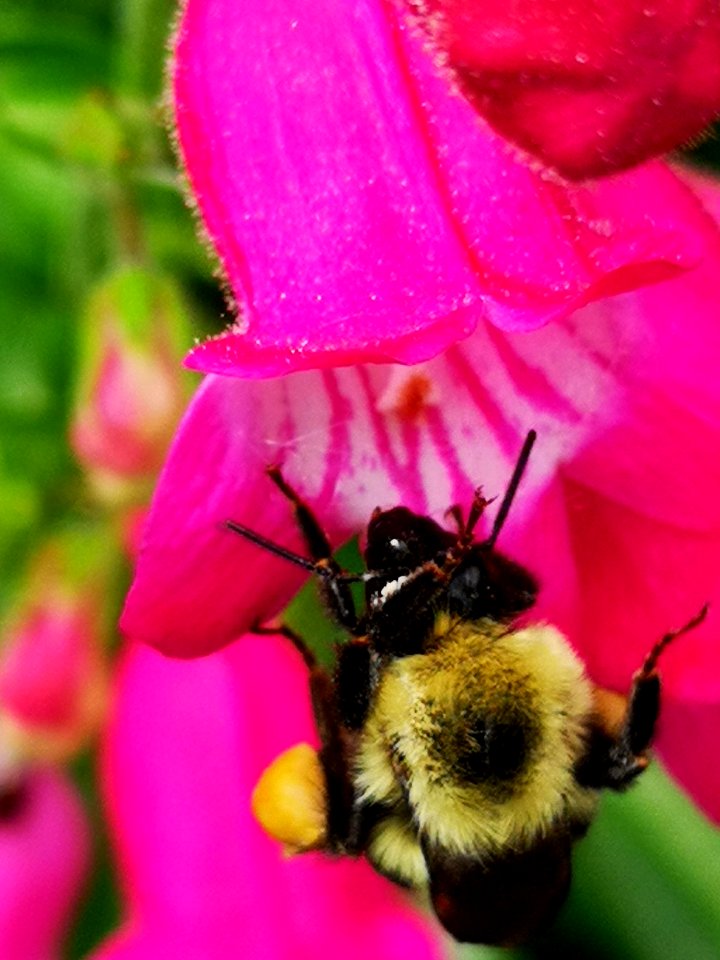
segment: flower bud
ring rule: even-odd
[[[29,758],[62,760],[79,750],[98,726],[105,709],[107,684],[102,643],[105,631],[105,613],[103,603],[108,594],[107,548],[102,540],[85,531],[66,534],[48,543],[35,557],[26,576],[23,593],[0,635],[0,752],[21,762]]]
[[[497,131],[568,178],[578,179],[612,173],[673,149],[699,134],[720,112],[720,7],[712,0],[612,0],[518,0],[512,3],[486,0],[410,0],[421,21],[434,40],[442,58],[454,72],[464,93]]]
[[[170,282],[137,268],[129,268],[114,275],[95,292],[87,310],[82,335],[81,374],[71,431],[72,448],[90,474],[93,484],[105,499],[120,499],[127,486],[152,476],[162,462],[168,442],[185,404],[186,396],[181,360],[189,340],[184,310],[177,292]]]

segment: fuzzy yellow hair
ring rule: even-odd
[[[435,625],[436,646],[428,653],[396,659],[384,672],[365,727],[356,762],[356,779],[363,801],[384,804],[395,812],[376,826],[367,852],[384,872],[403,874],[407,882],[423,881],[418,835],[452,853],[491,857],[507,849],[524,849],[559,825],[590,822],[598,799],[595,791],[579,786],[572,771],[584,748],[586,732],[593,707],[592,688],[577,657],[559,632],[548,625],[537,625],[514,631],[493,622],[454,621],[442,614]],[[518,769],[504,779],[470,777],[463,766],[462,757],[474,722],[508,724],[521,735],[524,746]],[[392,867],[396,852],[403,866]],[[396,811],[407,810],[405,823]]]

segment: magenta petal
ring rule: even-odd
[[[276,844],[264,836],[250,814],[250,792],[264,766],[285,748],[300,740],[315,742],[305,669],[286,639],[246,635],[230,650],[191,662],[172,661],[139,644],[129,650],[120,678],[117,706],[105,753],[105,791],[119,847],[120,866],[131,917],[125,930],[100,957],[131,958],[178,956],[192,960],[222,960],[233,955],[265,960],[320,960],[332,957],[395,959],[403,955],[429,960],[440,956],[439,946],[428,933],[429,923],[416,914],[402,895],[363,864],[311,855],[286,860]]]
[[[720,702],[720,653],[717,642],[720,601],[720,531],[695,533],[644,516],[640,505],[631,510],[568,481],[566,488],[580,600],[579,619],[574,637],[596,682],[623,692],[627,691],[632,677],[655,642],[667,632],[686,623],[710,600],[712,606],[705,624],[679,639],[663,654],[662,667],[663,682],[668,696],[696,702]]]
[[[264,468],[278,457],[274,437],[282,431],[282,406],[273,403],[274,392],[233,391],[220,380],[211,392],[209,380],[199,391],[184,420],[160,482],[170,498],[154,508],[145,527],[146,548],[139,556],[140,588],[136,580],[128,598],[122,624],[124,631],[136,639],[146,639],[164,650],[171,645],[166,638],[177,629],[187,638],[186,644],[171,651],[181,655],[200,655],[218,647],[217,633],[223,633],[223,642],[286,603],[301,582],[301,572],[288,564],[282,578],[272,575],[275,559],[224,528],[227,518],[255,526],[260,516],[264,533],[298,549],[299,540],[281,497],[272,498]]]
[[[638,640],[611,679],[616,683],[647,638],[686,620],[713,592],[701,577],[693,590],[685,557],[702,558],[707,570],[720,569],[714,553],[720,526],[720,461],[713,454],[720,444],[720,332],[716,278],[720,269],[720,240],[714,223],[694,200],[692,225],[707,250],[702,266],[677,278],[590,306],[530,333],[503,333],[490,324],[481,324],[474,335],[437,358],[412,368],[388,365],[305,372],[264,382],[211,377],[196,396],[176,439],[155,497],[123,622],[126,632],[174,655],[191,656],[218,648],[257,620],[277,614],[301,580],[301,571],[222,528],[228,516],[303,554],[289,506],[262,472],[268,463],[281,463],[288,478],[317,510],[334,545],[363,530],[374,507],[401,504],[441,519],[449,504],[467,504],[478,482],[493,496],[503,490],[526,430],[535,426],[540,437],[503,538],[504,549],[528,563],[546,585],[540,611],[572,632],[584,588],[577,576],[587,580],[587,615],[595,640],[614,633],[615,620],[596,584],[622,597],[623,578],[603,547],[589,548],[583,514],[572,510],[572,484],[589,496],[599,517],[607,507],[615,518],[621,505],[640,518],[637,553],[630,537],[622,540],[628,562],[645,572],[644,589],[679,598],[676,608],[657,603],[658,619],[640,629],[635,619],[648,599],[622,601],[615,607],[634,611],[620,634]],[[678,542],[667,540],[667,559],[651,546],[655,527],[678,532]],[[572,539],[581,531],[577,553]],[[601,540],[604,526],[593,527]]]
[[[720,359],[720,325],[717,321],[719,301],[717,278],[720,267],[720,234],[708,218],[706,232],[706,256],[695,270],[673,280],[592,306],[573,318],[578,338],[597,353],[599,361],[621,386],[616,410],[608,412],[602,430],[596,430],[591,443],[576,456],[569,471],[573,478],[610,499],[631,506],[641,505],[644,514],[689,530],[720,530],[720,499],[714,493],[720,486],[720,458],[716,454],[720,424],[720,393],[717,370]]]
[[[695,137],[720,114],[720,11],[714,0],[654,0],[651,6],[643,0],[631,0],[622,4],[577,0],[570,6],[562,0],[442,0],[413,0],[412,5],[437,45],[439,57],[456,71],[461,89],[479,111],[497,130],[564,175],[577,180],[637,165],[649,157],[663,154]]]
[[[435,62],[424,41],[393,4],[380,0],[300,2],[296,0],[234,3],[229,0],[188,0],[177,35],[173,80],[178,141],[198,208],[242,314],[237,328],[195,349],[188,362],[200,370],[254,377],[361,361],[422,362],[470,333],[482,317],[505,329],[531,329],[597,296],[650,282],[695,262],[700,253],[698,239],[684,221],[693,199],[665,168],[652,165],[589,187],[571,187],[545,178],[512,158],[505,144],[482,123]]]
[[[715,226],[707,219],[705,260],[688,275],[586,309],[574,318],[578,338],[595,354],[599,366],[621,386],[609,407],[601,413],[587,441],[563,467],[575,560],[583,611],[578,640],[598,680],[621,690],[656,638],[689,620],[707,600],[713,603],[707,623],[667,651],[662,669],[670,692],[679,698],[717,702],[720,695],[720,664],[713,639],[717,634],[717,607],[720,600],[720,437],[720,337],[717,277],[720,266],[720,244]]]
[[[18,810],[0,819],[0,956],[9,960],[52,960],[61,956],[63,943],[89,864],[90,842],[88,825],[78,797],[69,782],[61,775],[51,769],[37,769],[29,772]]]
[[[660,726],[659,749],[661,756],[669,771],[693,798],[698,806],[710,817],[720,824],[720,765],[708,760],[715,757],[717,750],[717,733],[720,728],[720,699],[706,703],[686,703],[669,698],[664,705]]]

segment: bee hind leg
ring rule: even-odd
[[[575,776],[582,785],[619,790],[625,789],[649,764],[648,752],[653,741],[661,704],[661,682],[657,667],[660,656],[673,640],[700,625],[706,617],[708,609],[707,603],[697,615],[680,628],[664,635],[653,647],[640,669],[634,676],[630,693],[627,698],[600,688],[595,690],[595,716],[590,732],[587,752],[576,768]]]

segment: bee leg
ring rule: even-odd
[[[635,736],[634,731],[654,729],[659,710],[659,681],[657,677],[652,681],[644,681],[634,685],[630,699],[601,688],[595,689],[595,712],[588,736],[586,751],[575,767],[575,778],[581,786],[600,789],[624,790],[647,766],[649,761],[645,749],[634,752],[630,744]]]
[[[445,513],[446,517],[452,520],[456,527],[458,538],[462,538],[465,530],[465,522],[462,507],[458,504],[453,504]]]
[[[674,639],[698,626],[706,617],[708,608],[706,604],[697,615],[679,629],[665,634],[654,646],[640,669],[633,677],[633,684],[623,712],[618,708],[623,699],[609,691],[596,690],[596,720],[591,730],[588,752],[576,769],[576,777],[583,785],[623,790],[649,765],[648,753],[653,740],[660,709],[661,683],[657,668],[660,655]]]
[[[342,645],[338,648],[335,678],[338,707],[342,723],[349,730],[360,730],[365,722],[372,693],[377,683],[379,671],[378,657],[374,656],[367,638],[358,638]]]
[[[309,686],[314,717],[321,744],[319,756],[325,779],[326,795],[327,847],[338,852],[345,852],[350,844],[349,840],[357,831],[356,822],[355,801],[350,762],[352,743],[352,736],[343,723],[334,681],[329,672],[319,664],[315,655],[304,639],[287,625],[258,626],[252,631],[259,634],[274,635],[280,634],[288,639],[300,653],[309,671]]]
[[[320,591],[331,615],[338,625],[353,633],[359,631],[358,619],[351,590],[348,581],[342,578],[343,572],[332,556],[332,549],[329,541],[319,522],[310,508],[284,478],[278,466],[267,467],[267,474],[292,505],[296,521],[312,559],[322,570],[320,577]]]
[[[309,673],[309,683],[315,723],[322,743],[328,742],[333,735],[334,728],[338,723],[337,709],[332,679],[328,671],[319,663],[315,654],[301,635],[285,624],[277,625],[255,625],[252,632],[262,635],[282,635],[291,642],[301,655]]]
[[[322,745],[326,744],[333,736],[334,728],[338,723],[337,709],[332,679],[329,673],[318,661],[316,656],[303,637],[285,624],[277,625],[255,625],[252,632],[262,635],[281,635],[290,641],[302,657],[309,673],[309,685],[315,722]]]
[[[311,672],[310,685],[313,707],[321,743],[319,755],[326,782],[327,845],[329,849],[341,853],[357,853],[355,839],[359,832],[359,812],[352,775],[352,758],[354,751],[354,736],[341,721],[340,711],[334,682],[327,672],[319,668]]]

